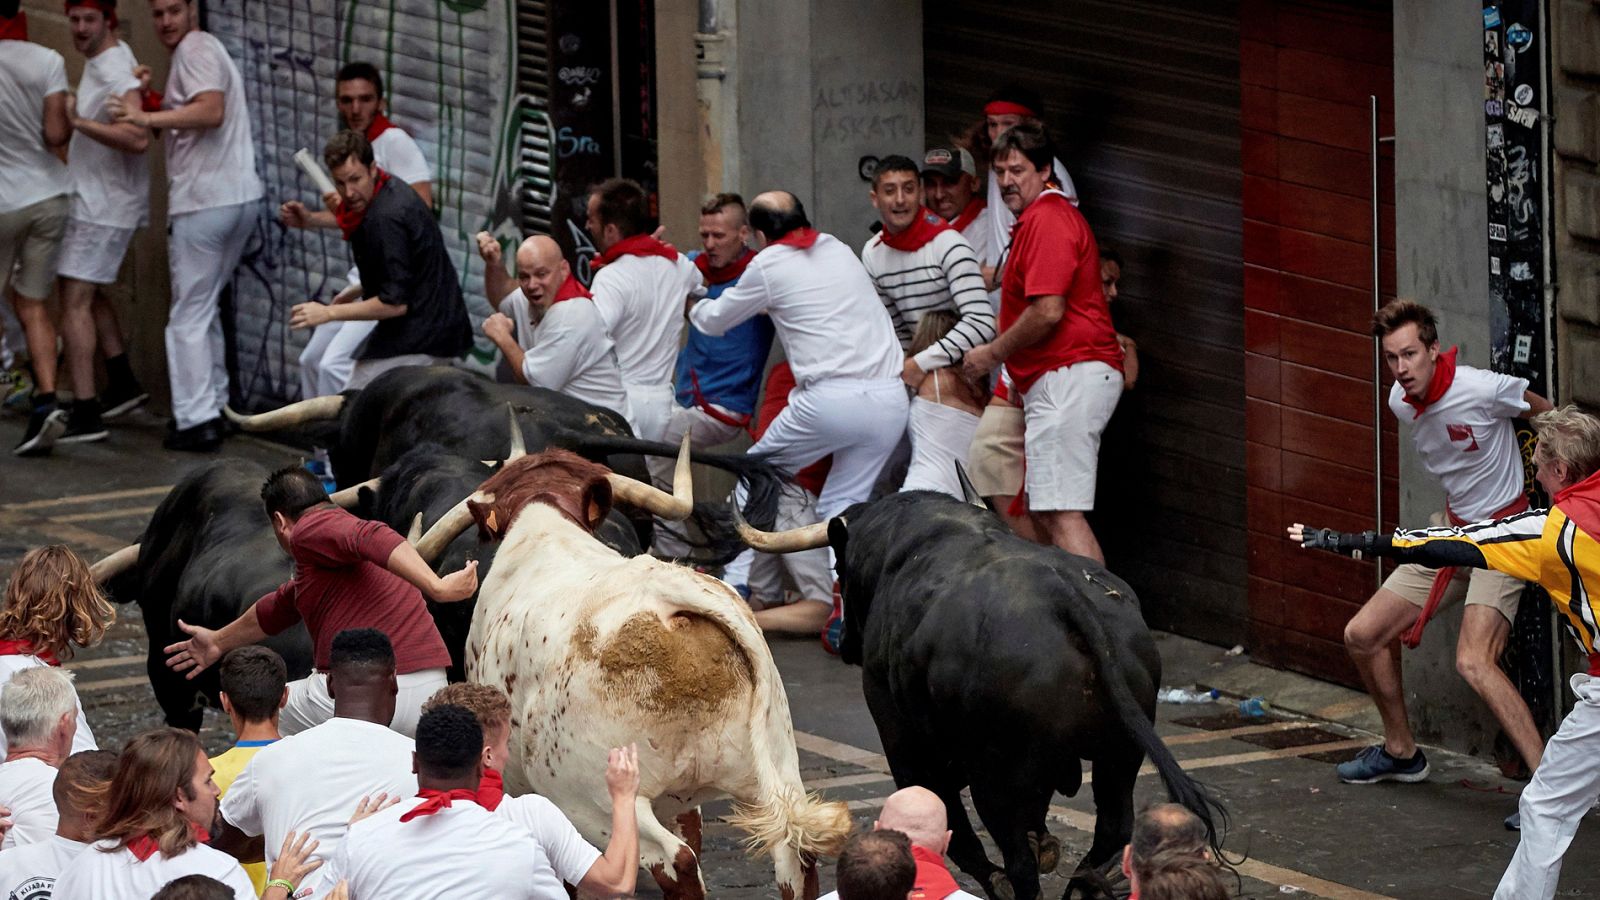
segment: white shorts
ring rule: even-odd
[[[309,677],[288,683],[289,697],[280,717],[280,731],[285,736],[299,733],[328,720],[334,716],[334,702],[328,691],[326,672],[313,672]],[[397,675],[398,690],[394,714],[389,727],[397,732],[414,738],[423,703],[448,683],[445,669],[438,668]]]
[[[59,276],[99,285],[115,283],[123,260],[135,229],[98,224],[68,217],[56,272]]]
[[[1122,393],[1123,377],[1114,367],[1100,361],[1087,361],[1046,372],[1023,396],[1026,470],[1025,477],[1029,508],[1034,511],[1087,511],[1093,509],[1100,438]]]

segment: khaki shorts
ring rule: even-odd
[[[1492,570],[1460,568],[1440,601],[1439,612],[1464,600],[1466,604],[1488,606],[1498,611],[1510,622],[1514,620],[1525,583],[1509,575]],[[1383,587],[1419,607],[1424,607],[1437,570],[1414,564],[1401,564],[1384,580]]]
[[[969,456],[969,477],[977,493],[982,497],[1015,496],[1023,487],[1024,431],[1024,412],[1020,407],[992,404],[983,409],[971,446]]]
[[[55,279],[58,258],[70,206],[70,196],[58,195],[10,212],[0,213],[0,294],[8,283],[22,297],[34,300],[43,300],[49,297]]]

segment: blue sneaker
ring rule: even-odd
[[[842,639],[843,620],[842,613],[842,596],[836,580],[833,586],[832,609],[820,635],[820,639],[825,651],[831,655],[836,656],[840,655],[840,646]]]
[[[1389,754],[1380,743],[1364,749],[1353,759],[1337,766],[1337,773],[1341,782],[1352,784],[1368,784],[1384,781],[1396,781],[1406,783],[1414,783],[1426,780],[1430,770],[1424,754],[1419,747],[1409,760],[1398,759]]]
[[[328,463],[320,459],[312,458],[304,461],[304,468],[320,480],[325,491],[330,494],[334,493],[337,489],[337,485],[330,467]]]

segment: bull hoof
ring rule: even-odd
[[[1030,833],[1030,843],[1035,844],[1035,850],[1039,874],[1049,874],[1055,871],[1060,862],[1062,846],[1059,839],[1053,835],[1046,832],[1042,838],[1035,839]]]
[[[1015,890],[1003,871],[997,870],[989,874],[987,891],[992,900],[1016,900]]]

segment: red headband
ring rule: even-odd
[[[986,104],[983,111],[986,116],[1015,115],[1033,118],[1038,118],[1038,113],[1026,106],[1011,101],[997,100]]]
[[[82,6],[96,8],[107,18],[109,26],[115,28],[118,24],[115,0],[64,0],[64,12],[69,12],[72,8]]]

